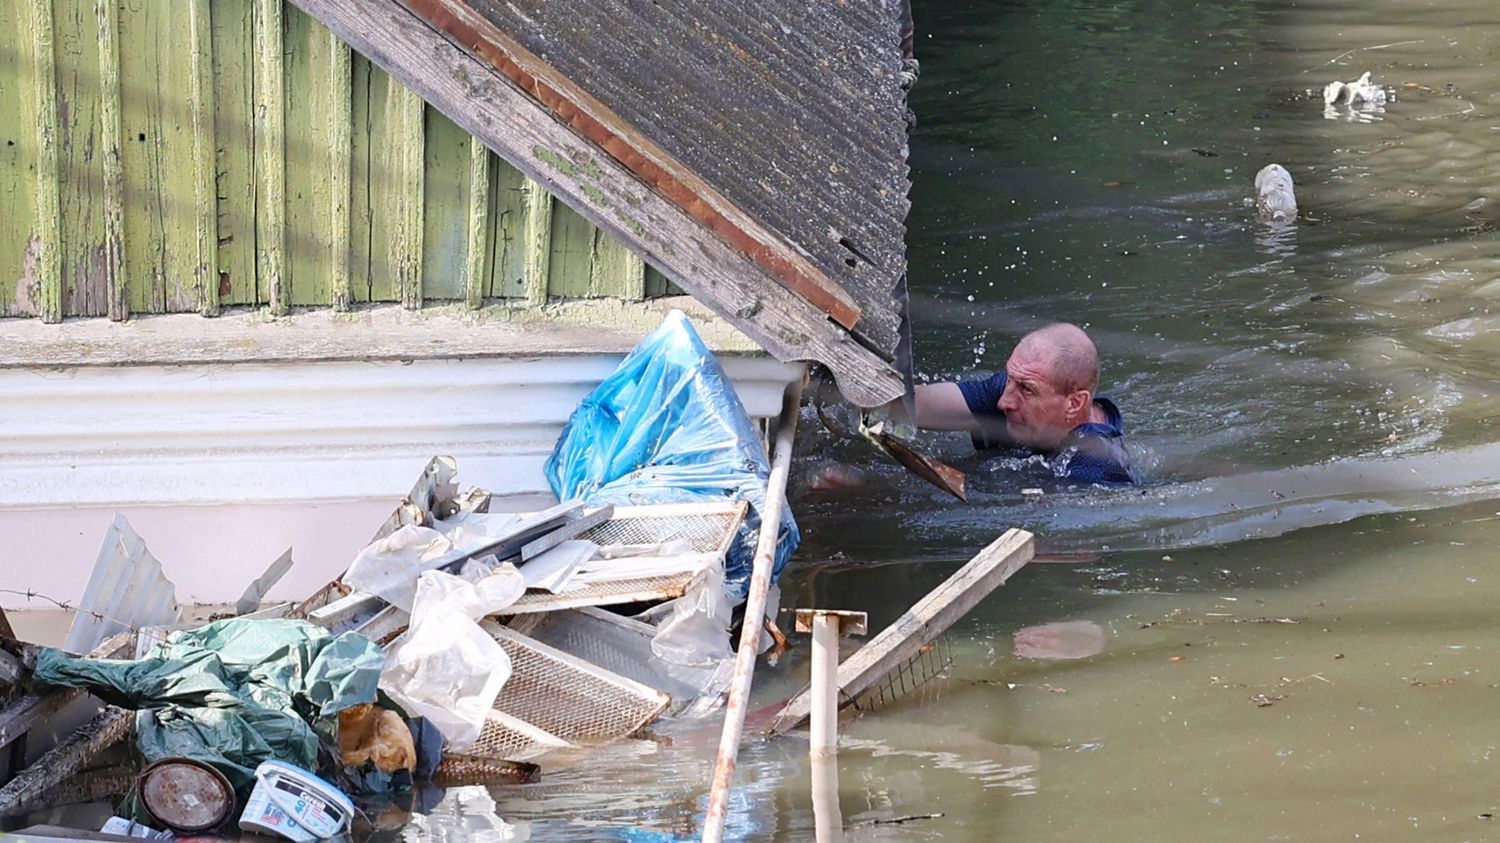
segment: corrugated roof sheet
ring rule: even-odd
[[[893,287],[905,270],[904,221],[909,207],[900,46],[901,9],[898,0],[759,0],[753,3],[647,2],[640,0],[466,0],[467,5],[613,111],[711,186],[735,206],[790,242],[857,304],[861,316],[853,331],[885,360],[893,359],[900,310]]]

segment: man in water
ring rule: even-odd
[[[1096,394],[1099,375],[1098,354],[1093,342],[1081,328],[1067,323],[1054,323],[1023,336],[1008,359],[1004,370],[988,378],[916,386],[914,399],[916,427],[929,430],[968,431],[977,451],[1005,449],[1042,455],[1056,474],[1085,482],[1112,484],[1135,484],[1141,482],[1123,439],[1123,424],[1120,411],[1111,399]]]

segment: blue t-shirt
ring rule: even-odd
[[[1106,422],[1089,422],[1076,426],[1056,450],[1044,454],[1049,465],[1061,476],[1085,482],[1111,484],[1139,484],[1140,478],[1123,439],[1123,420],[1119,409],[1110,398],[1095,396],[1094,401],[1106,414]],[[976,450],[1020,447],[1005,434],[1005,414],[997,406],[1007,382],[1007,374],[1002,371],[986,379],[957,382],[969,409],[979,423],[979,428],[971,435]]]

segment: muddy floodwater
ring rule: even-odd
[[[1500,16],[1491,0],[1255,2],[917,2],[921,79],[916,88],[910,256],[919,376],[934,380],[1001,368],[1017,335],[1046,320],[1086,324],[1104,355],[1103,392],[1117,399],[1151,483],[1134,490],[1069,489],[1024,462],[974,462],[961,435],[928,440],[971,474],[972,501],[960,506],[804,418],[807,457],[857,464],[878,475],[874,490],[830,498],[802,491],[795,503],[807,536],[799,568],[784,581],[783,604],[865,609],[882,625],[1008,525],[1027,526],[1059,561],[1029,566],[950,634],[952,676],[847,725],[839,757],[840,805],[850,840],[1475,840],[1500,838],[1500,625],[1500,233]],[[710,771],[714,737],[685,736],[668,747],[640,744],[530,788],[496,791],[498,813],[536,839],[662,840],[691,835]],[[743,754],[730,834],[752,840],[810,840],[814,827],[805,741],[794,738],[749,746]],[[1103,652],[1071,661],[1017,658],[1013,633],[1030,625],[1087,620],[1104,630]],[[1301,216],[1289,229],[1261,226],[1247,204],[1256,170],[1277,161],[1294,176]],[[1321,88],[1369,72],[1393,94],[1383,114],[1324,113]],[[795,657],[760,675],[766,703],[801,682],[806,661]]]
[[[1136,490],[1070,489],[1027,461],[976,462],[962,436],[930,436],[932,447],[970,472],[971,502],[959,505],[804,417],[805,457],[858,465],[876,475],[872,489],[833,497],[798,488],[794,504],[807,538],[782,591],[783,605],[865,609],[878,628],[1010,525],[1034,530],[1043,554],[950,633],[951,674],[846,725],[838,760],[842,819],[850,840],[1480,840],[1500,837],[1500,375],[1500,13],[1493,0],[1376,0],[919,2],[910,258],[918,376],[934,380],[999,369],[1020,332],[1060,318],[1086,325],[1104,356],[1102,391],[1117,400],[1150,483]],[[525,787],[450,791],[441,808],[388,838],[670,841],[695,837],[717,740],[718,721],[663,730],[671,740],[624,743]],[[815,829],[805,738],[748,744],[732,801],[732,839],[807,841]],[[1088,621],[1102,630],[1102,652],[1062,660],[1015,656],[1013,634],[1027,626]],[[1248,203],[1256,170],[1277,161],[1296,179],[1299,222],[1276,230],[1256,222]],[[1370,71],[1393,95],[1382,114],[1324,113],[1322,87]],[[770,704],[803,682],[806,648],[758,674],[757,703]]]

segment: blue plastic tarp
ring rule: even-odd
[[[749,500],[751,509],[726,557],[726,589],[741,600],[746,593],[770,471],[761,439],[722,368],[682,312],[673,310],[656,330],[646,337],[573,413],[544,469],[549,483],[560,501],[580,499],[591,505],[632,505],[734,499]],[[801,538],[790,510],[783,509],[774,569],[777,579]]]

